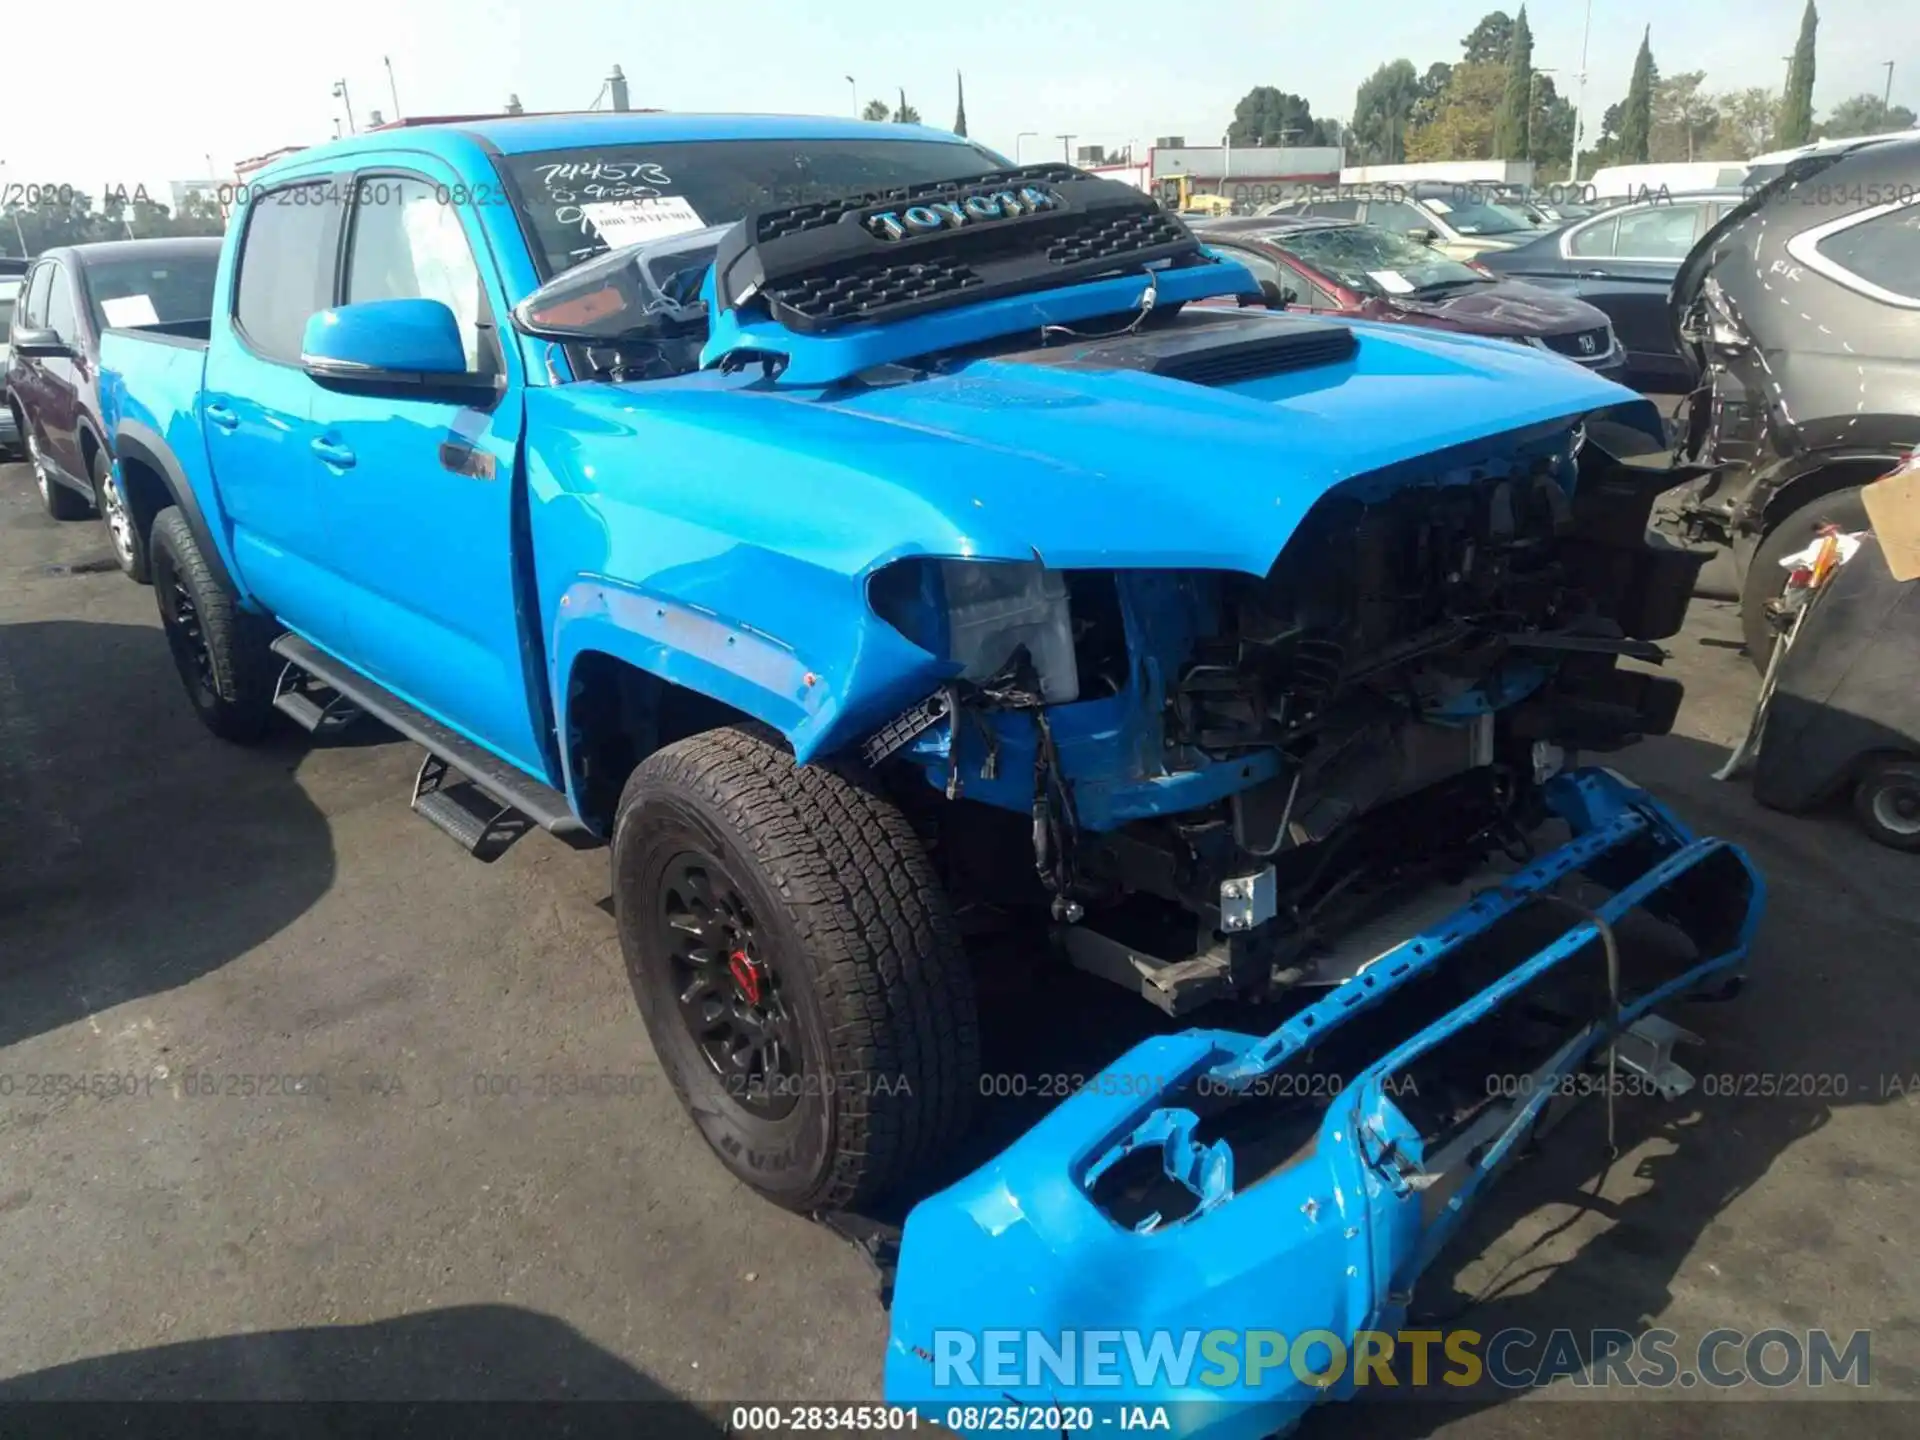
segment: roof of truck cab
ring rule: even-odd
[[[972,143],[950,132],[924,126],[812,116],[782,115],[612,112],[484,117],[436,124],[385,127],[302,150],[268,167],[274,171],[322,159],[343,158],[396,148],[438,150],[441,142],[456,137],[478,140],[501,154],[513,155],[590,147],[697,141],[754,140],[910,139],[961,144]]]

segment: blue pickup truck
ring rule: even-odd
[[[1264,1434],[1329,1392],[1282,1366],[1210,1390],[1189,1377],[1132,1375],[1118,1392],[1057,1368],[999,1375],[962,1344],[983,1325],[1029,1333],[1261,1325],[1349,1334],[1402,1319],[1413,1282],[1475,1196],[1590,1066],[1675,1093],[1687,1084],[1659,1007],[1738,983],[1763,895],[1738,849],[1696,836],[1642,789],[1575,759],[1669,729],[1681,687],[1654,672],[1704,557],[1647,537],[1652,497],[1677,482],[1649,403],[1532,348],[1267,312],[1252,280],[1143,194],[1059,164],[1018,167],[962,138],[916,127],[799,119],[614,114],[395,127],[289,156],[256,177],[231,226],[206,333],[108,331],[102,350],[117,476],[150,549],[163,626],[190,699],[214,733],[248,742],[279,712],[322,736],[370,714],[426,747],[412,805],[483,860],[536,826],[573,845],[610,844],[619,941],[656,1056],[722,1164],[780,1205],[825,1214],[913,1188],[956,1146],[982,1093],[979,1000],[957,917],[1050,940],[1028,949],[1130,989],[1178,1024],[1071,1087],[1043,1121],[983,1169],[912,1207],[900,1252],[886,1388],[902,1401],[1188,1399],[1187,1430]]]

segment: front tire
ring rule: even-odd
[[[1920,851],[1920,760],[1904,757],[1890,757],[1873,760],[1855,787],[1853,802],[1855,815],[1869,837],[1883,845],[1909,852]]]
[[[1766,608],[1783,593],[1787,576],[1779,561],[1812,543],[1821,527],[1832,523],[1847,533],[1870,529],[1858,487],[1847,487],[1828,493],[1798,508],[1765,534],[1748,563],[1741,599],[1743,636],[1748,657],[1756,669],[1764,673],[1771,655],[1776,634]]]
[[[95,449],[90,462],[90,477],[95,491],[95,503],[106,526],[116,561],[123,574],[138,584],[150,584],[150,564],[147,539],[140,531],[135,517],[128,506],[112,467],[101,451]]]
[[[267,625],[239,608],[212,573],[179,509],[168,507],[155,518],[151,533],[152,580],[162,623],[177,668],[197,715],[212,733],[233,743],[252,744],[262,737],[271,711],[274,688],[274,662]]]
[[[613,842],[614,893],[621,945],[634,993],[664,1072],[717,1157],[741,1180],[781,1206],[808,1213],[847,1208],[879,1195],[918,1173],[964,1134],[979,1081],[979,1030],[973,982],[944,895],[911,825],[863,776],[824,765],[797,767],[789,753],[758,733],[731,727],[696,735],[650,755],[629,777],[616,815]]]

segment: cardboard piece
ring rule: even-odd
[[[1920,467],[1910,462],[1906,467],[1862,488],[1861,498],[1890,572],[1896,581],[1920,580]]]

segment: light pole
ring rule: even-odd
[[[1016,138],[1016,164],[1022,163],[1021,155],[1024,138],[1039,138],[1039,132],[1019,132]]]
[[[1887,76],[1883,100],[1883,116],[1890,111],[1891,86],[1895,62],[1891,60],[1882,62],[1887,72]]]
[[[1224,195],[1227,182],[1230,177],[1231,159],[1231,131],[1223,133],[1222,137],[1223,159],[1223,172],[1221,186]]]
[[[1071,133],[1064,133],[1057,136],[1063,143],[1063,160],[1071,163],[1071,142],[1076,136]]]
[[[844,77],[849,85],[852,99],[854,118],[860,118],[862,113],[860,103],[858,99],[858,90],[855,77],[849,74]]]
[[[393,68],[389,57],[383,56],[383,63],[388,74],[392,106],[393,120],[397,123],[403,118],[402,113],[398,100]]]
[[[1578,186],[1581,158],[1581,147],[1584,135],[1584,106],[1586,85],[1588,77],[1588,45],[1590,34],[1592,0],[1587,0],[1583,28],[1580,68],[1577,77],[1576,115],[1573,148],[1570,165],[1570,185]]]
[[[332,89],[333,96],[342,99],[346,110],[347,125],[349,133],[357,133],[347,83],[344,79],[337,80]]]

